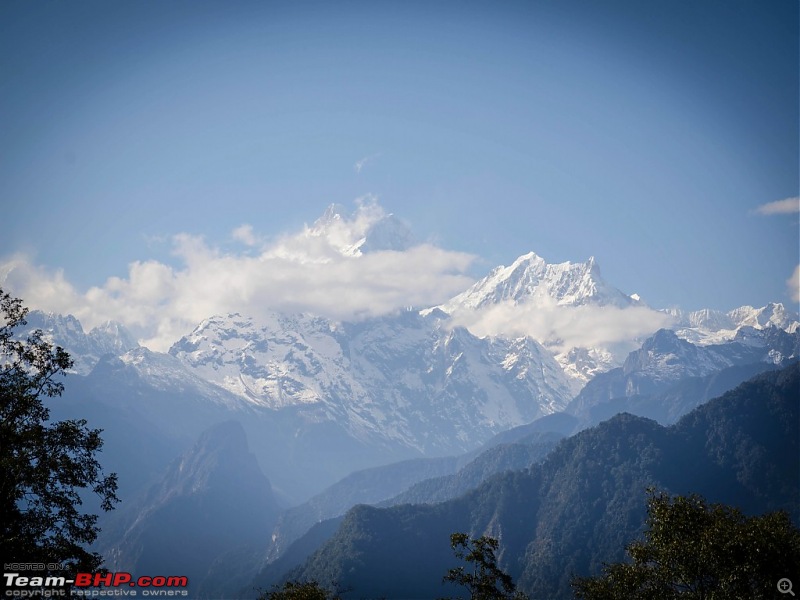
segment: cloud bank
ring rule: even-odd
[[[330,212],[314,225],[265,245],[250,225],[242,225],[230,234],[244,246],[241,252],[224,252],[197,235],[180,234],[173,237],[173,251],[179,262],[178,268],[153,260],[133,261],[125,278],[111,277],[102,285],[81,292],[69,282],[62,271],[43,268],[24,255],[15,255],[0,263],[0,285],[22,299],[28,307],[77,316],[87,330],[110,319],[124,323],[148,348],[163,351],[210,315],[240,312],[256,318],[271,311],[308,312],[338,320],[354,320],[389,313],[407,306],[424,307],[439,303],[468,287],[474,281],[464,273],[475,258],[470,254],[448,251],[429,244],[418,244],[406,249],[361,253],[358,247],[371,227],[387,216],[375,202],[361,202],[352,217]]]
[[[477,336],[526,336],[531,337],[560,353],[576,347],[600,347],[609,348],[622,343],[627,348],[631,341],[648,336],[659,329],[673,324],[673,317],[645,306],[634,306],[623,308],[612,306],[580,305],[561,305],[551,298],[542,295],[532,304],[501,303],[482,309],[462,311],[452,316],[456,324],[467,328]]]

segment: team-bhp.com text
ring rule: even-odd
[[[188,597],[188,578],[184,576],[143,576],[135,578],[128,572],[109,573],[77,573],[74,579],[68,579],[62,576],[29,576],[18,573],[3,573],[7,597],[61,597],[72,596],[95,597],[147,596],[154,597]],[[64,589],[67,585],[74,586],[68,591]]]

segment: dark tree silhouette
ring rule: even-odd
[[[110,510],[116,501],[116,474],[105,476],[95,456],[102,446],[100,430],[87,428],[85,420],[49,421],[49,411],[42,399],[59,396],[64,388],[60,379],[73,362],[61,347],[53,347],[38,330],[21,340],[15,338],[15,330],[24,325],[27,312],[21,301],[0,289],[0,511],[0,554],[9,562],[65,565],[71,570],[96,570],[102,562],[100,556],[85,549],[98,536],[97,516],[81,512],[80,489],[89,488],[99,495],[103,510]]]

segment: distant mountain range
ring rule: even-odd
[[[625,411],[667,424],[756,374],[794,363],[800,355],[798,316],[777,303],[762,308],[742,307],[729,312],[658,310],[604,282],[596,262],[550,264],[531,252],[507,267],[500,267],[445,304],[351,322],[339,322],[307,314],[272,313],[257,320],[242,314],[211,315],[163,354],[140,346],[122,325],[111,322],[86,333],[74,317],[31,311],[27,329],[39,329],[73,355],[76,372],[67,379],[65,397],[52,403],[52,418],[87,418],[92,426],[104,428],[103,465],[120,474],[120,492],[130,507],[105,521],[100,545],[111,551],[116,568],[133,568],[146,563],[142,539],[158,548],[156,531],[171,532],[169,522],[156,516],[171,511],[182,494],[151,491],[183,488],[174,470],[175,460],[206,464],[195,456],[221,432],[211,433],[220,422],[238,421],[240,429],[225,429],[228,442],[239,436],[248,449],[235,455],[242,479],[265,479],[259,502],[264,505],[264,543],[253,542],[258,558],[233,562],[242,565],[241,582],[300,543],[310,552],[315,546],[303,537],[312,534],[319,543],[334,530],[317,522],[342,517],[354,503],[439,502],[471,490],[492,474],[541,460],[555,441]],[[390,216],[352,238],[342,239],[339,252],[353,254],[406,248],[413,243],[403,223]],[[231,541],[196,563],[204,565],[204,594],[216,593],[214,573],[241,549]],[[309,231],[309,235],[327,235],[337,222],[337,211],[331,208]],[[481,335],[480,328],[500,317],[515,327]],[[613,324],[635,324],[620,333]],[[614,336],[598,337],[607,328]]]
[[[731,367],[750,365],[780,365],[800,355],[800,336],[774,327],[755,329],[749,326],[742,326],[730,342],[705,345],[695,345],[677,336],[675,332],[661,329],[645,341],[640,349],[631,353],[620,367],[598,375],[583,388],[565,410],[572,414],[581,414],[605,402],[629,397],[650,395],[665,391],[674,385],[688,378],[704,377]]]
[[[458,296],[440,306],[347,323],[304,314],[274,313],[258,321],[240,314],[211,316],[172,346],[167,356],[139,347],[122,325],[111,322],[86,334],[74,317],[31,312],[30,328],[41,328],[75,357],[76,372],[94,380],[125,375],[167,394],[174,390],[196,397],[201,404],[290,425],[297,440],[321,431],[349,444],[351,454],[361,448],[375,448],[373,466],[392,458],[451,455],[469,451],[500,432],[566,409],[571,413],[585,411],[598,402],[655,392],[685,377],[704,376],[724,368],[751,363],[782,364],[798,355],[798,318],[778,303],[758,309],[743,307],[724,313],[707,310],[690,313],[650,310],[637,296],[624,294],[603,280],[596,262],[549,264],[531,252],[507,267],[499,267]],[[524,335],[477,335],[459,324],[466,313],[497,308],[518,312],[520,324],[540,310],[547,315],[554,306],[577,310],[614,310],[613,314],[660,315],[675,327],[605,346],[570,346],[560,341],[557,327],[539,339]],[[359,239],[343,240],[340,252],[361,252],[411,243],[401,223],[390,215],[367,229]],[[310,230],[320,236],[337,223],[338,214],[333,207]],[[333,478],[370,465],[365,459],[333,473]],[[592,324],[605,313],[592,313]],[[198,435],[198,428],[187,427],[187,433]],[[619,356],[621,347],[633,349]],[[318,481],[322,486],[336,479]]]

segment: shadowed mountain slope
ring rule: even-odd
[[[778,509],[786,509],[797,523],[800,517],[800,470],[798,446],[798,404],[800,400],[800,367],[793,365],[783,370],[762,374],[690,413],[672,427],[663,427],[650,420],[623,414],[561,442],[542,464],[526,470],[498,475],[466,495],[438,505],[403,505],[385,509],[359,506],[348,512],[336,534],[300,568],[289,576],[335,582],[353,590],[352,597],[429,598],[443,595],[441,576],[454,565],[449,546],[449,534],[456,531],[496,536],[501,542],[500,563],[532,597],[571,598],[569,582],[573,575],[597,574],[604,562],[622,560],[625,544],[639,534],[645,517],[645,490],[649,485],[676,494],[700,493],[710,501],[735,505],[752,514]]]

